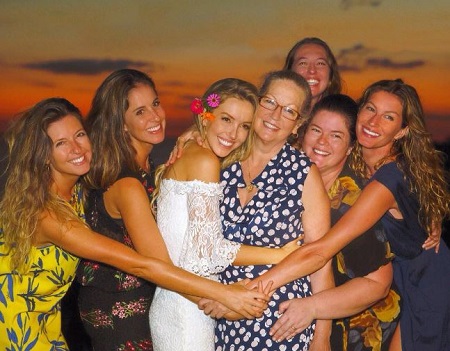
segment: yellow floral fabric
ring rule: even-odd
[[[0,350],[51,350],[58,351],[69,350],[61,331],[61,313],[60,302],[70,286],[74,278],[79,259],[59,247],[54,245],[38,248],[32,248],[29,258],[31,263],[29,271],[24,275],[13,274],[10,270],[10,257],[3,239],[2,233],[0,233]],[[80,217],[84,218],[83,206],[80,200],[80,187],[76,186],[72,204]]]
[[[394,283],[387,297],[366,310],[349,318],[334,320],[331,341],[332,350],[341,350],[345,351],[356,350],[364,351],[368,350],[375,351],[381,351],[388,350],[391,339],[399,318],[400,310],[400,298]],[[361,236],[350,243],[333,258],[333,268],[336,285],[341,285],[353,278],[362,277],[390,262],[394,258],[381,223],[378,223]],[[332,222],[336,223],[343,214],[354,204],[361,192],[362,181],[346,166],[328,192],[331,203],[332,213]]]

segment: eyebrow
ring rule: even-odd
[[[136,108],[133,110],[131,111],[134,112],[140,109],[145,108],[145,105],[141,105],[143,106],[140,106]]]
[[[53,141],[52,139],[52,142],[53,144],[59,141],[67,140],[67,137],[63,137],[61,138],[56,139]],[[86,128],[82,127],[76,131],[73,135],[75,135],[82,131],[85,131],[85,129]]]
[[[398,112],[391,110],[393,111],[384,111],[384,113],[392,113],[398,116],[402,116],[402,113],[398,113]],[[368,100],[366,104],[369,103],[376,107],[378,106],[370,100]]]
[[[332,130],[329,132],[334,133],[345,134],[345,131],[337,130]],[[325,129],[317,124],[313,123],[312,123],[308,126],[314,126],[322,130]]]

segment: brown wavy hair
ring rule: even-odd
[[[52,152],[52,141],[46,132],[51,124],[58,121],[68,115],[74,116],[82,122],[80,110],[64,98],[50,98],[40,102],[19,116],[7,131],[5,135],[9,149],[8,176],[6,182],[4,195],[0,205],[0,221],[3,231],[2,235],[11,257],[11,271],[20,273],[24,273],[28,268],[30,252],[42,214],[47,211],[53,215],[64,226],[70,225],[71,221],[82,222],[67,202],[60,198],[50,190],[53,181],[48,163]]]
[[[132,69],[121,69],[110,74],[102,83],[97,90],[93,99],[91,107],[86,119],[86,128],[91,140],[93,154],[90,172],[84,177],[88,188],[106,189],[116,181],[124,165],[134,171],[139,171],[139,166],[136,160],[136,151],[132,145],[129,135],[125,130],[124,116],[129,106],[128,97],[130,91],[140,84],[149,86],[157,93],[154,81],[146,74],[140,71]]]
[[[360,110],[375,92],[382,91],[398,96],[402,104],[402,128],[407,126],[409,130],[407,134],[394,142],[390,154],[379,161],[376,166],[377,170],[388,158],[393,158],[410,184],[410,191],[417,196],[419,204],[419,217],[421,225],[430,233],[434,224],[440,224],[450,213],[450,197],[447,183],[448,175],[444,168],[444,155],[434,147],[431,137],[425,126],[423,109],[418,95],[415,89],[400,79],[394,80],[381,80],[371,85],[364,91],[359,103]],[[363,158],[361,145],[357,142],[350,157],[350,165],[360,176],[368,178],[367,166]]]

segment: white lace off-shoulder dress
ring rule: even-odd
[[[171,179],[164,179],[161,184],[160,192],[157,204],[157,223],[174,264],[184,269],[203,277],[217,281],[219,273],[233,262],[240,247],[240,244],[226,240],[223,235],[219,208],[223,187],[216,183],[207,183],[199,181],[178,181]],[[150,327],[155,351],[181,351],[185,350],[208,351],[214,350],[214,329],[215,321],[204,314],[196,305],[177,293],[157,287],[150,310]]]

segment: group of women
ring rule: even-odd
[[[425,128],[422,108],[415,89],[399,80],[379,81],[366,88],[358,105],[349,97],[340,94],[341,84],[336,61],[327,44],[316,38],[305,38],[290,50],[283,70],[269,73],[258,91],[251,83],[229,77],[214,83],[191,105],[201,143],[190,140],[178,148],[178,158],[156,171],[149,157],[154,145],[163,140],[166,122],[154,82],[142,72],[126,69],[113,72],[97,90],[84,129],[79,110],[64,98],[44,99],[22,115],[7,132],[9,160],[6,185],[0,207],[0,345],[7,349],[67,349],[61,330],[60,301],[75,277],[81,285],[79,300],[81,318],[96,350],[345,350],[450,350],[449,250],[440,237],[440,224],[449,213],[449,194],[442,163]]]

